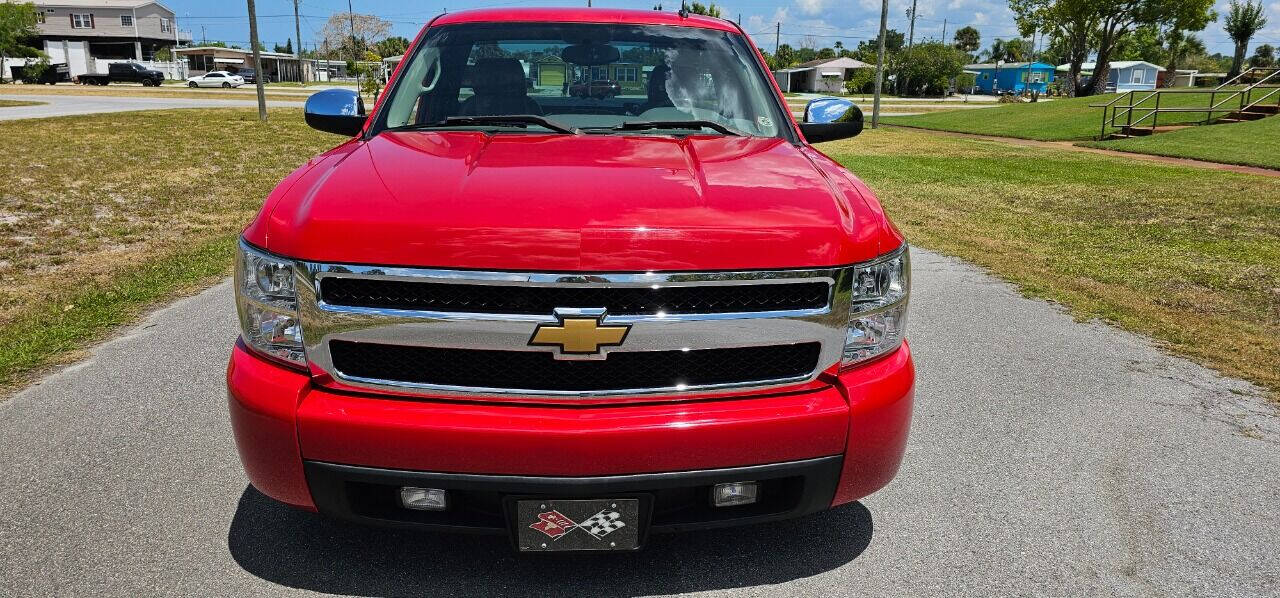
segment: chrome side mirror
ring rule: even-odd
[[[363,100],[356,91],[345,89],[330,89],[311,94],[306,101],[304,111],[305,123],[318,130],[348,136],[355,136],[361,132],[367,117]]]
[[[815,143],[851,138],[861,133],[863,129],[863,115],[860,109],[850,100],[842,98],[826,97],[812,100],[806,105],[801,131],[808,142]]]

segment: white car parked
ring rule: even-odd
[[[200,76],[188,77],[188,86],[192,88],[201,87],[221,87],[226,88],[239,87],[245,83],[243,78],[239,76],[226,71],[212,71]]]

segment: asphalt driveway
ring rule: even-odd
[[[798,521],[740,529],[658,537],[640,554],[521,559],[499,538],[402,533],[354,527],[279,506],[247,487],[233,447],[225,406],[223,367],[237,328],[228,282],[163,310],[82,362],[0,404],[0,442],[4,459],[0,496],[0,595],[296,594],[306,591],[360,595],[640,595],[705,591],[757,595],[1102,595],[1135,596],[1275,595],[1280,592],[1280,424],[1275,410],[1248,385],[1164,355],[1140,338],[1097,324],[1075,322],[1052,304],[1022,298],[1010,287],[961,262],[917,250],[909,336],[919,361],[917,408],[906,463],[894,484],[859,504]]]
[[[0,93],[0,99],[39,102],[44,104],[32,106],[7,107],[0,110],[0,120],[7,120],[128,111],[185,108],[234,107],[257,107],[256,98],[243,99],[142,97],[51,94],[47,95],[7,94]],[[267,100],[268,107],[302,107],[306,99],[301,97],[299,101]]]

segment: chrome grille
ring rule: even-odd
[[[817,342],[753,347],[615,353],[605,360],[570,361],[554,359],[550,353],[538,351],[500,351],[423,347],[331,340],[330,349],[335,369],[346,377],[370,380],[395,380],[409,383],[472,388],[497,388],[529,392],[654,391],[660,389],[674,392],[690,386],[703,387],[805,377],[815,368],[821,349]]]
[[[550,314],[557,308],[602,308],[613,315],[724,313],[757,312],[825,308],[832,288],[823,281],[753,285],[709,285],[662,287],[621,287],[587,286],[532,287],[330,277],[323,280],[320,289],[321,300],[326,305],[408,310],[431,310],[445,312],[503,314]]]
[[[555,400],[690,393],[711,394],[737,389],[779,387],[807,382],[839,361],[847,325],[850,281],[844,268],[700,273],[547,273],[459,271],[298,262],[295,268],[304,341],[311,366],[324,383],[339,388],[469,398],[535,396]],[[538,325],[555,325],[566,307],[594,313],[607,310],[600,325],[631,326],[623,344],[603,347],[587,361],[561,354],[558,348],[530,346],[531,337]],[[445,306],[434,299],[403,301],[434,285],[450,285],[454,297],[483,298]],[[335,302],[338,287],[346,293]],[[401,297],[393,301],[368,297]]]

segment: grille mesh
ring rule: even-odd
[[[329,305],[372,308],[496,314],[549,314],[556,308],[604,308],[613,315],[666,313],[672,314],[754,312],[826,308],[830,292],[828,283],[820,282],[732,285],[706,285],[651,288],[647,287],[539,287],[442,283],[338,277],[327,277],[321,281],[321,297]]]
[[[481,350],[417,347],[335,340],[329,344],[334,367],[344,375],[381,380],[477,388],[494,388],[537,391],[603,391],[660,388],[753,382],[806,376],[816,368],[821,346],[816,342],[771,346],[680,351],[624,352],[610,353],[607,359],[595,361],[555,360],[550,352]]]

